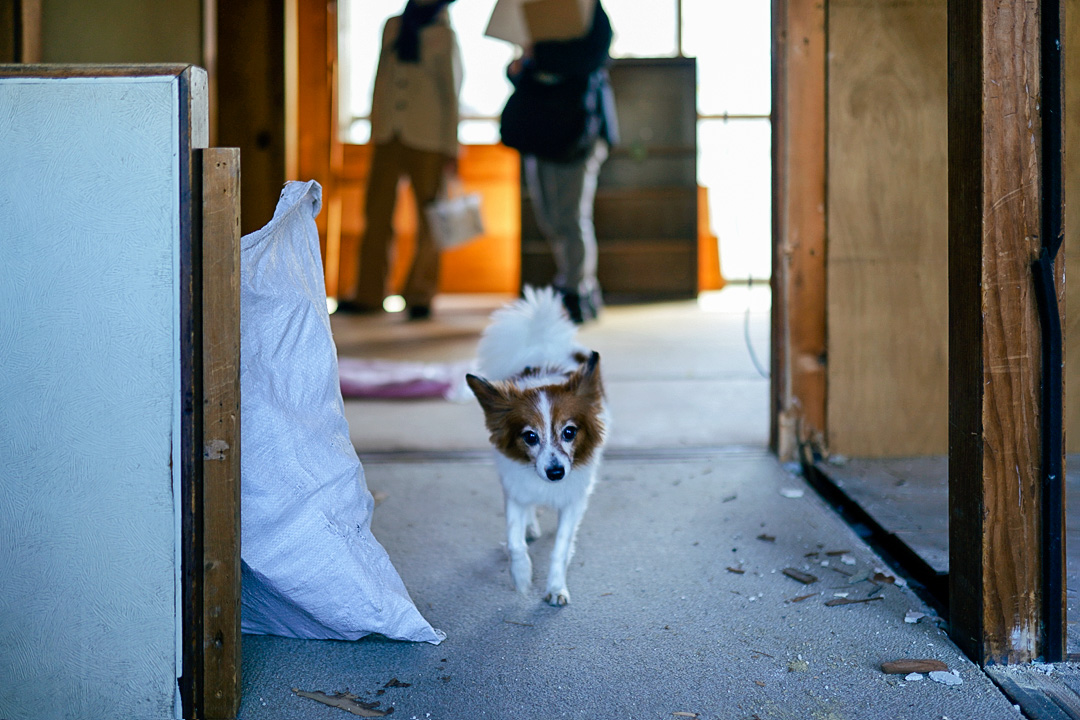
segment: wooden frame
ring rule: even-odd
[[[1043,84],[1056,61],[1060,80],[1060,44],[1056,57],[1044,49],[1060,41],[1039,24],[1057,17],[1060,31],[1061,5],[1055,0],[1022,4],[970,1],[949,3],[949,106],[950,464],[950,616],[952,637],[973,659],[984,664],[1060,659],[1064,640],[1064,568],[1060,526],[1055,551],[1043,533],[1064,504],[1043,503],[1063,494],[1063,473],[1044,478],[1045,450],[1040,432],[1057,433],[1059,454],[1061,427],[1044,426],[1054,411],[1039,391],[1044,383],[1060,403],[1062,383],[1042,371],[1043,344],[1031,266],[1058,231],[1046,225],[1047,208],[1061,207],[1061,184],[1053,185],[1053,166],[1060,174],[1061,150],[1046,142],[1062,115],[1046,115],[1056,92],[1060,109],[1061,85]],[[1047,277],[1059,328],[1064,297],[1064,263],[1060,259]]]
[[[771,401],[770,447],[785,461],[794,458],[800,444],[821,444],[826,426],[826,269],[826,5],[815,0],[773,0],[773,225]]]
[[[41,0],[0,0],[0,63],[41,63]]]
[[[237,148],[209,148],[199,152],[202,181],[202,271],[203,293],[202,319],[203,407],[203,554],[202,661],[204,674],[202,716],[208,720],[225,720],[237,717],[240,700],[241,655],[240,608],[241,596],[240,543],[240,152]]]

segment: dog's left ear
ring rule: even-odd
[[[599,352],[593,351],[588,359],[582,372],[581,379],[577,388],[577,394],[582,396],[599,398],[603,396],[603,390],[599,368]]]

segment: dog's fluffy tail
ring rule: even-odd
[[[491,322],[484,332],[478,347],[478,361],[480,373],[491,380],[502,380],[518,374],[528,367],[546,367],[571,369],[576,366],[572,356],[581,349],[575,342],[576,327],[568,317],[558,293],[551,287],[537,289],[526,285],[523,298],[496,310],[491,317]]]

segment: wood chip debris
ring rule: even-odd
[[[395,677],[382,686],[385,688],[406,688],[411,686],[411,683],[406,683],[400,681]]]
[[[729,566],[725,569],[732,573],[739,574],[744,574],[745,570],[741,568],[733,567]]]
[[[817,577],[794,568],[789,567],[782,570],[783,574],[795,580],[804,584],[811,584],[818,581]]]
[[[371,703],[361,701],[357,696],[347,692],[331,695],[318,691],[303,691],[292,687],[293,692],[300,697],[311,699],[329,706],[338,708],[361,717],[385,717],[393,713],[392,707],[384,711],[377,709],[379,702]]]
[[[905,658],[896,660],[884,662],[881,666],[882,671],[887,674],[901,674],[906,675],[912,673],[919,673],[926,674],[935,671],[947,671],[948,667],[944,662],[934,659],[914,659]]]
[[[871,596],[873,597],[857,598],[835,598],[824,603],[828,607],[853,604],[865,603],[884,599],[880,596]]]
[[[801,602],[805,600],[818,595],[819,593],[815,592],[803,595],[801,595],[790,599],[786,602],[793,603]]]
[[[776,538],[775,536],[763,533],[759,535],[758,534],[757,539],[767,542],[775,542]]]

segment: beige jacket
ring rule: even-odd
[[[458,101],[462,76],[460,50],[446,13],[444,11],[436,21],[420,30],[420,59],[418,63],[400,63],[393,47],[401,21],[400,16],[391,17],[384,26],[381,51],[373,91],[371,118],[371,138],[374,143],[385,143],[397,135],[403,144],[415,149],[436,152],[456,157],[458,153],[457,132],[459,113]]]

